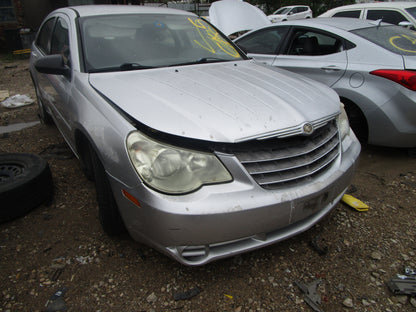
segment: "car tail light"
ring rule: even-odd
[[[400,84],[401,85],[411,90],[416,91],[416,71],[400,70],[387,70],[380,69],[382,70],[376,70],[369,73],[371,74],[385,78],[386,78]]]

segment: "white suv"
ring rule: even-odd
[[[414,28],[416,24],[416,2],[380,2],[378,3],[365,3],[342,6],[329,10],[318,17],[347,17],[374,20],[382,19],[383,22],[399,25],[408,26],[411,24]]]
[[[308,18],[312,18],[312,11],[309,6],[286,6],[280,8],[273,13],[273,14],[268,16],[269,20],[273,23],[284,21],[300,19]]]

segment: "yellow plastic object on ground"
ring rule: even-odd
[[[342,198],[342,202],[343,202],[356,210],[361,212],[366,211],[368,211],[369,208],[370,207],[358,199],[350,195],[346,194],[344,194]]]
[[[20,50],[14,50],[13,53],[14,55],[27,54],[31,53],[31,49],[22,49]]]

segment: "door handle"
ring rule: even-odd
[[[321,67],[322,70],[329,71],[338,71],[342,70],[342,68],[335,65],[331,65],[327,66]]]

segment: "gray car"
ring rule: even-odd
[[[81,6],[60,9],[47,16],[38,33],[31,52],[30,70],[36,90],[41,119],[46,123],[54,122],[81,163],[87,176],[95,180],[100,218],[104,231],[111,235],[118,234],[125,229],[136,240],[145,243],[187,265],[198,265],[272,244],[306,230],[331,211],[349,186],[360,150],[360,144],[350,129],[345,112],[336,93],[324,85],[283,70],[261,65],[247,58],[224,36],[193,13],[168,9],[133,6]]]
[[[416,148],[416,77],[416,33],[402,27],[378,22],[346,18],[318,18],[314,19],[289,22],[279,25],[255,30],[236,39],[237,45],[247,52],[249,56],[260,62],[292,71],[326,84],[336,91],[345,105],[352,128],[361,140],[368,143],[382,146]]]

